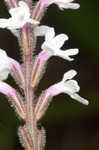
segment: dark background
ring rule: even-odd
[[[89,100],[89,105],[85,106],[73,100],[69,96],[62,94],[54,98],[48,110],[45,115],[41,121],[46,130],[46,135],[47,141],[45,149],[50,150],[99,150],[99,84],[98,86],[99,80],[99,27],[99,0],[77,0],[76,2],[80,3],[81,6],[79,10],[68,10],[60,11],[57,6],[54,5],[49,7],[41,23],[47,25],[55,27],[56,31],[56,34],[62,33],[66,33],[69,37],[69,41],[64,45],[64,49],[69,48],[79,48],[80,52],[78,56],[75,56],[75,60],[72,62],[68,62],[58,57],[54,57],[50,59],[44,76],[41,81],[37,91],[37,95],[43,90],[47,88],[51,85],[61,80],[64,73],[70,69],[74,69],[78,71],[78,74],[76,78],[81,88],[80,93],[81,96]],[[4,95],[0,94],[0,150],[22,150],[17,134],[18,125],[22,124],[21,120],[18,119],[14,111],[10,106],[7,99]],[[6,50],[7,54],[11,57],[21,62],[20,59],[19,48],[18,43],[15,37],[9,31],[0,29],[0,48]],[[3,0],[0,0],[0,17],[8,18],[9,15],[5,6]],[[17,87],[10,75],[7,82],[11,84],[13,87]]]

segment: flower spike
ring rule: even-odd
[[[10,17],[8,18],[0,18],[0,28],[7,29],[15,35],[18,40],[20,47],[22,51],[23,64],[22,65],[17,61],[7,56],[6,52],[0,49],[0,92],[8,97],[11,104],[15,109],[17,113],[23,120],[23,126],[19,127],[18,131],[21,143],[26,150],[44,150],[45,144],[45,131],[43,127],[38,123],[47,109],[49,104],[52,100],[53,97],[58,95],[62,93],[68,94],[71,98],[76,100],[88,106],[88,101],[85,99],[79,96],[78,92],[81,90],[76,80],[71,79],[78,73],[74,70],[71,70],[65,73],[63,77],[62,81],[59,82],[51,86],[46,90],[41,92],[40,96],[36,99],[36,88],[46,68],[47,62],[49,58],[53,56],[57,56],[69,61],[75,60],[71,57],[76,55],[79,51],[77,48],[64,50],[62,48],[65,42],[69,39],[67,35],[63,33],[55,36],[55,31],[53,27],[49,27],[45,25],[38,26],[42,17],[43,17],[46,10],[48,6],[52,4],[56,4],[60,10],[69,9],[78,9],[80,5],[72,2],[75,0],[39,0],[32,4],[32,0],[4,0],[9,7],[9,11]],[[21,90],[15,89],[2,80],[6,80],[9,74],[11,74],[15,80],[19,85],[23,89]],[[35,56],[33,56],[35,50],[39,43],[37,37],[39,36],[44,36],[44,41],[41,46],[41,52]]]
[[[1,18],[0,21],[0,28],[6,28],[11,30],[16,29],[22,28],[26,23],[28,23],[35,24],[35,25],[39,24],[39,22],[34,20],[30,18],[30,11],[28,6],[25,2],[21,1],[19,1],[19,6],[14,8],[11,8],[9,11],[9,12],[11,16],[9,19],[5,19]]]

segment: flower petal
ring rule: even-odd
[[[36,36],[45,36],[45,41],[47,41],[51,39],[55,36],[55,33],[54,28],[43,25],[42,26],[36,27],[34,30],[35,37]]]
[[[60,9],[77,9],[81,6],[79,4],[75,3],[66,3],[68,4],[57,3],[57,5],[58,5]]]
[[[71,93],[70,97],[85,105],[88,105],[89,103],[87,100],[81,97],[76,93],[72,94]]]
[[[35,27],[34,32],[35,36],[45,36],[46,33],[49,29],[49,27],[44,25],[40,26]]]
[[[58,35],[52,39],[51,43],[49,44],[56,46],[53,48],[57,49],[60,49],[63,45],[66,40],[68,40],[68,36],[65,34],[60,34]]]
[[[10,72],[10,69],[5,65],[1,65],[0,68],[0,80],[6,80],[7,79]]]
[[[54,28],[50,27],[47,31],[45,35],[45,41],[47,41],[47,42],[53,39],[55,35],[55,33]]]
[[[19,7],[13,8],[12,7],[9,11],[10,15],[14,17],[18,15],[19,13],[23,13],[24,10],[24,13],[28,13],[30,17],[29,9],[28,5],[24,2],[23,1],[19,1]]]
[[[8,75],[11,71],[12,67],[12,63],[17,61],[15,61],[15,60],[7,56],[6,52],[4,50],[0,49],[0,80],[6,80],[8,77]]]
[[[69,93],[73,94],[74,93],[79,92],[80,88],[76,80],[69,80],[65,82],[64,83],[64,88],[63,86],[64,92],[65,93],[69,94]],[[75,73],[76,75],[76,72]],[[72,76],[73,76],[73,75],[72,74]]]
[[[61,10],[66,9],[77,9],[81,6],[77,3],[71,3],[75,0],[42,0],[42,5],[50,6],[48,5],[54,4],[58,5],[58,6]]]
[[[11,30],[14,29],[18,29],[23,27],[26,23],[30,23],[36,25],[34,24],[39,24],[39,22],[35,20],[34,20],[31,18],[30,17],[31,13],[30,15],[30,10],[28,6],[25,2],[21,1],[19,1],[19,6],[14,8],[11,8],[9,11],[9,12],[11,16],[10,18],[6,19],[0,19],[0,27],[2,28],[6,28]]]
[[[53,0],[54,2],[59,3],[65,3],[63,4],[67,3],[65,4],[73,2],[75,0]]]
[[[77,55],[79,51],[78,49],[72,49],[66,50],[62,50],[58,49],[60,50],[54,51],[56,52],[55,55],[63,58],[64,59],[68,60],[69,61],[73,61],[75,59],[70,57],[70,56],[75,55]]]
[[[77,54],[79,53],[79,49],[69,49],[65,51],[68,56],[78,55]]]
[[[68,80],[68,79],[72,79],[76,74],[77,76],[77,72],[76,71],[72,69],[72,70],[69,71],[64,74],[62,82],[63,81],[64,82]]]
[[[58,50],[57,50],[55,55],[60,57],[64,59],[69,61],[73,61],[75,59],[68,56],[66,51]]]
[[[0,28],[6,28],[8,23],[8,19],[5,19],[1,18],[0,21]]]

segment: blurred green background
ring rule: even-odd
[[[64,45],[63,49],[70,48],[79,48],[80,52],[73,62],[68,62],[57,57],[54,57],[50,59],[44,76],[41,81],[37,91],[37,96],[43,90],[47,88],[51,85],[61,80],[64,73],[65,72],[72,68],[78,71],[78,74],[76,78],[81,88],[80,93],[81,96],[89,100],[89,105],[85,106],[73,100],[68,96],[64,94],[59,95],[59,96],[54,98],[48,110],[45,115],[41,121],[41,124],[45,127],[47,140],[46,147],[45,149],[50,150],[99,150],[99,88],[99,78],[98,80],[99,72],[99,19],[99,0],[77,0],[76,2],[80,3],[81,6],[79,10],[68,10],[60,11],[57,6],[54,5],[49,7],[41,23],[47,25],[55,27],[56,34],[62,33],[66,33],[69,37],[69,41]],[[22,121],[18,120],[17,116],[14,111],[10,106],[7,99],[4,95],[0,94],[0,150],[23,150],[19,142],[17,131],[19,125],[22,125]],[[6,50],[9,56],[20,61],[19,46],[16,38],[9,31],[0,29],[0,48]],[[0,0],[0,18],[3,17],[8,18],[9,15],[5,6],[3,0]],[[7,82],[11,84],[13,87],[17,87],[10,75]]]

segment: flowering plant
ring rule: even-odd
[[[46,8],[52,4],[56,4],[60,10],[67,9],[79,9],[79,4],[73,2],[73,0],[39,0],[32,9],[32,4],[31,0],[20,0],[22,1],[14,0],[5,0],[9,8],[9,12],[11,16],[9,19],[0,18],[0,28],[6,28],[12,32],[18,39],[23,53],[23,63],[22,65],[15,60],[7,56],[6,52],[0,48],[0,65],[1,63],[0,72],[0,92],[8,96],[11,102],[17,113],[24,121],[24,126],[19,127],[18,131],[21,142],[22,140],[23,147],[27,150],[43,150],[45,143],[45,132],[44,128],[38,129],[38,122],[42,117],[48,107],[48,105],[54,96],[61,94],[59,93],[64,93],[68,94],[71,98],[76,100],[88,106],[88,101],[85,99],[79,96],[78,92],[79,92],[80,88],[77,81],[71,79],[78,73],[72,69],[64,74],[62,81],[59,82],[51,86],[40,94],[35,103],[35,90],[37,86],[46,67],[48,59],[52,56],[58,56],[68,61],[72,61],[75,59],[71,56],[77,55],[79,51],[77,48],[73,49],[63,50],[61,48],[68,39],[68,35],[64,34],[55,35],[55,31],[53,27],[49,27],[45,25],[39,25],[42,17],[45,12]],[[20,93],[15,89],[2,80],[6,80],[10,73],[18,83],[20,88],[24,91],[24,98],[21,92]],[[44,41],[41,47],[41,52],[37,55],[33,57],[33,54],[38,36],[44,36]]]

